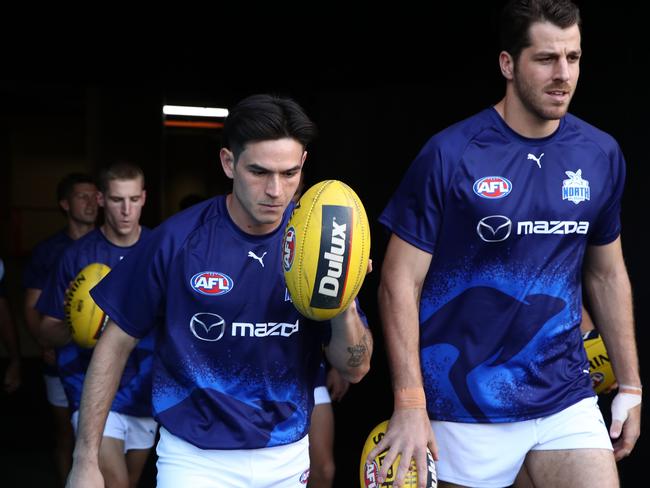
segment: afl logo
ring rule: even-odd
[[[507,179],[500,176],[489,176],[478,179],[474,184],[473,189],[474,193],[483,198],[490,199],[499,199],[508,195],[512,189],[512,183]]]
[[[286,231],[283,239],[283,243],[282,247],[283,251],[283,266],[284,270],[288,272],[291,268],[294,260],[295,254],[295,247],[296,243],[295,234],[295,230],[291,225]]]
[[[196,274],[191,278],[190,283],[191,287],[200,294],[212,296],[222,295],[231,291],[234,285],[233,280],[227,275],[219,272],[211,271],[204,271]]]

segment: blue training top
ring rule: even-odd
[[[117,246],[108,241],[100,229],[95,229],[70,245],[63,253],[36,305],[37,310],[44,314],[65,321],[64,306],[64,294],[70,283],[85,266],[92,263],[101,263],[113,268],[128,254],[143,246],[150,231],[142,226],[140,240],[132,246],[124,247]],[[111,407],[111,411],[139,417],[151,417],[151,382],[152,352],[155,342],[155,337],[153,333],[141,339],[130,355],[116,395]],[[66,394],[73,410],[79,409],[83,384],[93,349],[81,348],[72,341],[57,350],[57,365]]]
[[[49,276],[53,271],[58,260],[63,251],[70,245],[75,242],[67,233],[64,229],[37,244],[33,250],[29,261],[23,272],[23,288],[29,288],[43,290],[48,281]]]
[[[558,129],[548,137],[537,139],[524,138],[510,129],[492,107],[435,135],[427,142],[411,166],[379,220],[397,236],[433,256],[423,287],[420,305],[420,336],[421,362],[429,414],[432,419],[465,422],[509,422],[541,417],[561,410],[586,397],[593,396],[587,361],[579,329],[581,318],[581,271],[586,246],[611,243],[620,233],[620,201],[625,179],[625,161],[615,139],[570,114],[561,119]]]
[[[329,323],[309,321],[299,314],[291,302],[286,288],[281,262],[283,233],[293,206],[289,207],[277,229],[266,235],[248,235],[237,227],[228,214],[225,196],[219,196],[180,212],[155,229],[145,245],[133,252],[91,292],[94,299],[123,330],[134,337],[142,337],[157,326],[159,317],[163,317],[154,362],[153,406],[156,419],[171,433],[202,449],[249,449],[287,444],[302,439],[308,432],[318,368],[322,357],[322,344],[329,331]]]

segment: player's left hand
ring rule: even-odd
[[[332,401],[340,401],[346,393],[348,391],[350,383],[345,379],[341,375],[335,368],[330,368],[327,374],[326,385]]]
[[[618,461],[629,455],[632,451],[640,434],[641,410],[641,391],[637,391],[633,389],[626,389],[623,384],[612,403],[612,423],[610,429],[610,436],[613,440],[614,453],[616,461]]]

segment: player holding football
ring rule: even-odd
[[[90,366],[81,407],[80,432],[75,450],[69,486],[83,488],[103,486],[97,460],[101,428],[129,351],[152,329],[160,332],[154,355],[153,403],[155,416],[161,424],[157,469],[157,487],[305,487],[309,466],[307,436],[323,342],[329,362],[350,381],[358,382],[368,370],[372,346],[371,335],[355,302],[329,322],[311,322],[298,314],[287,293],[281,264],[282,236],[293,206],[291,199],[298,187],[308,145],[316,128],[294,100],[256,94],[237,103],[226,120],[220,159],[225,174],[234,181],[232,193],[213,198],[174,215],[154,230],[143,247],[133,252],[90,293],[111,319],[99,341]]]
[[[435,135],[422,149],[380,219],[392,232],[382,271],[379,297],[393,382],[395,406],[387,434],[369,458],[388,447],[381,473],[382,477],[398,454],[402,455],[396,483],[400,486],[411,458],[415,458],[422,484],[427,445],[438,459],[439,486],[501,487],[510,485],[524,462],[535,486],[569,487],[618,486],[616,462],[630,453],[640,433],[641,386],[634,332],[630,283],[622,256],[620,236],[620,203],[626,168],[621,150],[612,137],[566,112],[577,84],[581,53],[579,9],[568,0],[513,0],[503,10],[500,66],[507,83],[505,97],[494,106]],[[579,328],[583,282],[592,313],[607,346],[619,387],[612,408],[612,445],[594,394]]]
[[[101,172],[98,205],[104,209],[105,223],[73,243],[64,251],[38,301],[35,308],[44,315],[40,325],[39,341],[46,347],[58,347],[57,363],[67,397],[73,411],[73,425],[78,435],[78,412],[88,366],[93,350],[81,348],[71,341],[70,330],[64,320],[64,295],[69,284],[84,267],[92,263],[101,263],[113,268],[127,255],[142,247],[148,232],[139,222],[146,195],[143,172],[137,167],[127,162],[118,162]],[[151,357],[155,340],[154,333],[144,336],[133,352],[125,358],[127,365],[122,375],[118,376],[119,388],[110,409],[106,425],[102,424],[99,435],[100,441],[99,464],[107,487],[136,487],[150,450],[154,443],[157,425],[152,417],[151,400]]]
[[[35,306],[62,252],[78,239],[94,229],[97,216],[97,189],[94,179],[89,175],[81,173],[69,173],[58,182],[56,190],[57,202],[61,211],[66,216],[66,227],[38,244],[34,249],[23,275],[23,286],[25,290],[24,305],[25,322],[30,335],[36,339],[39,334],[40,323],[42,318]],[[55,435],[54,458],[62,487],[65,482],[72,463],[72,453],[74,442],[74,434],[70,419],[72,414],[56,366],[56,351],[52,348],[44,348],[42,354],[44,369],[44,378],[47,399],[51,406],[54,422]]]

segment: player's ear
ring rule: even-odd
[[[144,188],[142,191],[141,198],[142,202],[142,206],[144,206],[146,202],[146,191]]]
[[[302,163],[303,165],[306,160],[308,153],[306,150],[304,150],[302,156],[301,164]]]
[[[97,192],[96,193],[97,203],[100,207],[104,208],[105,204],[105,201],[103,192],[99,191]]]
[[[63,199],[59,200],[59,206],[66,212],[68,212],[70,208],[70,205],[67,199]]]
[[[512,56],[506,51],[501,51],[499,58],[499,63],[502,75],[508,80],[513,80],[514,64],[514,60]]]
[[[228,178],[232,179],[234,178],[234,174],[235,158],[233,152],[228,149],[224,147],[220,151],[220,159],[224,172]]]

